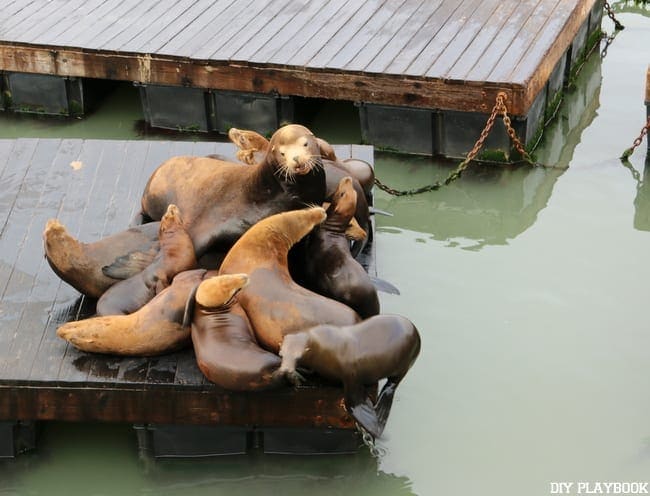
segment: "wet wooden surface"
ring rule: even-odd
[[[309,96],[417,106],[424,103],[431,108],[486,111],[479,106],[487,100],[492,104],[493,85],[512,92],[513,112],[522,116],[571,42],[597,0],[329,0],[318,2],[307,0],[165,0],[150,3],[136,0],[9,0],[0,17],[0,68],[11,70],[205,87]],[[460,92],[457,83],[466,83]]]
[[[19,139],[0,141],[0,420],[49,419],[176,423],[254,423],[272,425],[292,424],[351,427],[341,404],[341,389],[330,387],[292,389],[256,394],[231,393],[219,389],[205,379],[197,367],[191,349],[155,358],[121,358],[83,353],[55,335],[57,327],[66,321],[88,317],[94,313],[94,300],[83,297],[55,275],[44,258],[41,234],[48,219],[57,218],[80,240],[90,242],[125,229],[138,208],[140,196],[151,172],[168,157],[181,154],[233,156],[234,148],[231,144],[199,142],[83,140],[73,139]],[[340,159],[352,156],[372,162],[372,147],[346,145],[334,147]],[[282,405],[295,405],[296,409],[282,410]],[[374,260],[369,259],[370,270],[374,271]]]

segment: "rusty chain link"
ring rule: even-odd
[[[620,158],[623,160],[627,160],[631,156],[637,146],[638,147],[640,145],[645,135],[647,135],[650,128],[650,115],[647,119],[646,125],[642,128],[640,134],[634,141],[632,147],[625,150]]]
[[[619,31],[624,29],[624,27],[615,17],[613,10],[611,6],[608,2],[609,1],[605,0],[604,3],[604,8],[606,12],[608,17],[612,20],[615,26],[615,31]]]
[[[397,190],[389,187],[382,183],[379,179],[375,178],[375,184],[382,190],[389,194],[396,196],[414,195],[439,189],[441,186],[449,184],[460,177],[463,172],[475,158],[483,146],[493,126],[497,116],[501,115],[508,134],[516,149],[521,155],[524,161],[532,165],[536,165],[533,161],[521,142],[512,126],[511,122],[505,102],[507,99],[507,94],[503,92],[499,92],[494,106],[484,128],[475,144],[466,157],[458,166],[454,171],[452,171],[444,181],[438,181],[430,185],[409,190]]]

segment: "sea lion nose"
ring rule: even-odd
[[[299,164],[299,156],[297,155],[293,157],[293,161],[297,164]]]

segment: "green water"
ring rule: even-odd
[[[381,294],[382,312],[406,314],[419,327],[423,340],[422,354],[399,389],[381,446],[386,452],[376,460],[365,451],[353,457],[293,458],[266,456],[144,463],[137,458],[135,435],[129,426],[47,424],[43,430],[35,453],[0,463],[0,495],[128,495],[132,494],[289,495],[550,495],[552,482],[650,482],[650,329],[647,303],[650,290],[650,192],[645,180],[646,141],[633,155],[628,169],[616,158],[631,144],[645,122],[644,93],[645,72],[650,59],[650,16],[628,13],[619,16],[626,29],[619,34],[604,59],[590,58],[559,119],[547,130],[538,160],[567,168],[473,168],[445,190],[398,199],[377,191],[376,206],[395,215],[379,218],[376,238],[378,275],[400,288],[401,296]],[[133,121],[141,118],[136,93],[125,85],[93,116],[75,122],[4,118],[0,123],[1,136],[134,137]],[[420,186],[445,177],[451,167],[424,159],[376,153],[377,176],[398,189]],[[332,107],[318,118],[313,129],[334,143],[360,140],[350,108]]]

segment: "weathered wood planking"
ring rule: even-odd
[[[321,2],[305,0],[163,0],[153,3],[136,0],[13,0],[0,15],[0,70],[134,81],[142,83],[185,86],[347,100],[462,111],[487,112],[500,90],[509,94],[509,108],[515,115],[525,115],[597,0],[328,0]]]
[[[77,237],[88,242],[125,229],[138,206],[141,193],[152,171],[168,157],[181,154],[234,156],[234,145],[222,143],[198,142],[81,140],[75,139],[19,139],[0,141],[0,420],[39,420],[106,421],[173,423],[215,423],[280,426],[353,427],[341,403],[342,390],[330,386],[290,388],[259,394],[233,393],[221,390],[206,380],[197,367],[191,349],[155,358],[123,358],[83,353],[55,336],[56,328],[66,321],[90,316],[94,311],[94,301],[83,297],[55,275],[43,257],[41,234],[47,220],[56,217]],[[341,159],[353,156],[372,162],[372,147],[358,145],[334,146]],[[375,275],[374,258],[370,252],[367,262],[369,271]],[[71,162],[81,162],[81,167],[72,167]]]

